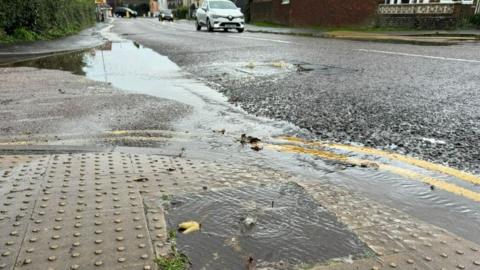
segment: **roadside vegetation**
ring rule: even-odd
[[[156,264],[158,265],[160,270],[185,270],[189,269],[190,265],[188,257],[178,251],[176,244],[177,232],[174,230],[170,230],[168,233],[168,241],[171,246],[171,252],[167,255],[163,257],[157,257],[155,260]]]
[[[174,14],[175,18],[180,19],[187,19],[189,12],[189,8],[185,6],[179,6],[174,12]]]
[[[7,43],[26,41],[45,40],[58,38],[76,33],[85,28],[91,26],[95,23],[95,6],[93,0],[32,0],[28,1],[20,0],[2,0],[0,3],[0,42]]]
[[[470,22],[471,24],[476,26],[479,30],[480,28],[480,14],[475,14],[477,15],[472,16],[470,20]]]

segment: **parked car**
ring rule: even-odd
[[[235,29],[240,33],[244,31],[245,22],[243,13],[240,10],[235,4],[228,0],[205,0],[201,6],[201,7],[197,9],[196,16],[196,28],[199,32],[203,26],[207,27],[208,31],[213,31],[216,29],[223,29],[224,31],[228,31],[228,29]]]
[[[127,15],[128,12],[130,16],[136,18],[138,14],[137,12],[129,8],[123,7],[119,7],[115,9],[115,15],[119,17],[126,17]]]
[[[165,20],[172,21],[174,20],[174,16],[171,10],[167,9],[163,10],[160,10],[159,15],[158,14],[159,21],[163,21]]]

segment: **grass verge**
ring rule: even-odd
[[[7,44],[12,43],[16,43],[29,42],[43,40],[51,40],[72,35],[79,33],[83,28],[81,27],[70,26],[68,27],[52,29],[44,33],[38,33],[27,29],[22,27],[17,29],[10,35],[4,33],[0,33],[0,43],[5,43]]]

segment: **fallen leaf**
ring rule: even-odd
[[[149,180],[150,179],[143,177],[145,178],[138,178],[133,180],[133,181],[138,182],[145,182]]]
[[[242,134],[240,140],[241,143],[243,144],[247,143],[254,144],[262,141],[258,138],[251,136],[247,136],[246,134]]]
[[[360,167],[365,168],[369,168],[378,169],[379,167],[379,165],[377,163],[373,162],[362,162],[360,165]]]
[[[251,149],[255,151],[259,151],[263,150],[263,146],[261,144],[255,143],[257,144],[253,144],[251,147]]]
[[[247,270],[255,270],[256,268],[256,264],[254,259],[252,259],[254,258],[250,256],[248,259],[247,264]]]
[[[224,129],[218,129],[220,130],[215,130],[212,132],[216,133],[225,134],[226,130]]]
[[[186,221],[188,222],[184,222],[178,225],[179,229],[179,231],[183,233],[184,234],[188,234],[197,231],[199,231],[201,227],[201,224],[195,221]]]

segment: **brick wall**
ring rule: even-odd
[[[280,0],[254,0],[252,4],[252,21],[268,21],[285,25],[304,26],[308,25],[329,26],[355,25],[373,22],[378,4],[385,2],[382,0],[290,0],[290,4],[282,5]],[[266,10],[268,6],[272,7],[270,11]]]
[[[377,0],[292,0],[290,19],[290,24],[295,25],[314,25],[337,26],[363,24],[373,21],[375,16],[377,7],[379,3],[384,2]]]
[[[272,1],[270,0],[266,1],[257,0],[251,3],[250,11],[251,21],[258,22],[272,22]]]
[[[393,12],[388,12],[379,14],[376,25],[383,27],[415,28],[418,29],[453,29],[464,23],[473,15],[475,10],[473,5],[451,4],[441,4],[442,9],[437,8],[427,9],[426,10],[431,12],[425,12],[421,13],[417,12],[413,12],[409,13],[405,12],[394,12],[395,5],[391,7]],[[435,10],[449,10],[446,12],[435,12]],[[433,6],[439,4],[429,4]],[[423,8],[428,7],[424,5]]]
[[[272,0],[272,14],[271,19],[272,17],[272,22],[285,25],[289,25],[290,21],[291,5],[283,5],[281,4],[281,0]],[[303,1],[305,0],[300,0]]]

